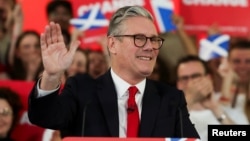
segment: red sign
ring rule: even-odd
[[[78,26],[78,29],[84,31],[84,37],[85,38],[81,39],[83,44],[86,44],[98,41],[101,37],[106,36],[107,32],[108,23],[113,13],[118,9],[124,6],[133,5],[137,5],[145,7],[146,9],[150,11],[155,19],[155,23],[159,32],[164,32],[171,29],[172,28],[169,22],[171,12],[176,12],[175,10],[174,0],[118,0],[95,0],[87,1],[71,0],[73,5],[74,12],[75,18],[71,20],[71,24]]]
[[[96,7],[98,11],[99,9],[104,16],[105,16],[106,20],[106,21],[111,18],[111,17],[114,12],[115,11],[122,6],[127,5],[135,4],[140,5],[145,5],[144,0],[137,0],[133,1],[121,0],[116,1],[112,0],[95,0],[87,1],[71,0],[73,5],[74,13],[74,14],[76,18],[79,16],[84,14],[95,7]],[[82,43],[82,46],[85,46],[92,45],[88,43],[90,43],[98,41],[100,38],[106,36],[107,32],[107,28],[108,24],[104,24],[102,28],[101,26],[99,27],[94,29],[88,30],[84,30],[84,38],[81,39]],[[95,20],[94,18],[92,21]],[[105,20],[104,18],[103,21]]]
[[[250,13],[250,0],[172,0],[174,3],[174,11],[184,17],[185,23],[185,28],[190,34],[204,33],[211,24],[215,23],[219,25],[222,32],[227,33],[231,35],[248,35],[250,28],[250,19],[247,14]],[[80,13],[88,10],[95,5],[99,5],[104,13],[109,18],[115,10],[122,6],[129,5],[139,5],[144,6],[151,11],[151,2],[154,1],[170,1],[168,0],[70,0],[73,6],[75,17]],[[44,26],[48,23],[45,13],[46,6],[49,0],[36,1],[28,0],[18,0],[21,2],[25,18],[24,19],[24,29],[34,29],[40,32],[44,32]],[[107,28],[103,28],[85,32],[85,37],[90,37],[85,40],[87,42],[95,41],[101,35],[106,35]],[[36,18],[38,14],[40,18]],[[36,22],[33,20],[36,19]]]
[[[207,32],[208,27],[212,25],[213,24],[217,24],[222,32],[230,34],[230,35],[243,36],[248,34],[250,29],[250,18],[247,16],[250,11],[250,7],[249,0],[181,0],[180,5],[180,14],[185,20],[185,29],[190,33],[202,33]]]

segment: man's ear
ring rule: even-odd
[[[116,44],[115,39],[116,41],[115,37],[109,36],[107,42],[108,49],[110,53],[116,53]]]

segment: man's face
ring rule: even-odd
[[[188,84],[188,83],[192,83],[192,79],[193,80],[199,79],[205,76],[205,70],[201,62],[195,61],[191,61],[189,62],[183,63],[179,65],[177,72],[177,85],[178,89],[183,90],[187,88]]]
[[[12,8],[14,4],[12,0],[0,0],[0,20],[1,22],[5,22],[5,21],[7,18],[8,13],[11,12]]]
[[[245,83],[249,82],[250,76],[250,49],[233,49],[230,53],[229,58],[229,62],[233,69],[239,77],[241,83]]]
[[[50,13],[48,19],[49,17],[49,21],[54,21],[58,23],[60,24],[58,25],[60,25],[62,29],[67,30],[68,30],[69,26],[70,28],[70,24],[69,22],[72,17],[70,14],[70,13],[67,9],[62,6],[60,6],[56,8],[55,11],[54,11]]]
[[[91,76],[95,78],[96,78],[105,73],[108,67],[108,65],[106,61],[105,55],[103,53],[99,52],[91,52],[88,56],[89,65],[88,68],[89,70],[88,71]]]
[[[139,79],[137,80],[144,78],[152,73],[156,60],[159,50],[154,50],[152,46],[152,43],[148,38],[146,44],[142,47],[140,48],[135,46],[134,39],[133,37],[111,37],[113,38],[109,38],[109,50],[111,54],[111,64],[115,71],[120,74],[123,78],[127,78],[131,77],[134,79]],[[144,35],[148,37],[158,36],[157,31],[153,22],[150,20],[146,18],[142,17],[133,17],[128,19],[123,22],[123,29],[121,35],[132,35],[139,34]],[[110,42],[111,43],[112,41],[113,45],[111,46]]]

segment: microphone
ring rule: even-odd
[[[181,137],[183,137],[183,123],[182,116],[182,112],[180,107],[178,107],[179,118],[180,122],[180,128],[181,132],[180,130],[181,134]]]
[[[138,105],[128,105],[127,110],[128,113],[130,113],[134,112],[136,107],[134,107]]]
[[[129,107],[127,108],[127,112],[130,113],[134,112],[135,108],[134,105],[133,107]]]
[[[85,134],[85,130],[86,116],[86,112],[88,107],[91,102],[90,99],[85,105],[84,110],[83,108],[83,113],[82,126],[82,131],[81,136],[84,136]]]

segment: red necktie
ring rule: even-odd
[[[128,105],[127,112],[127,137],[136,137],[138,136],[139,122],[139,114],[137,105],[135,101],[135,94],[136,94],[138,90],[137,87],[133,86],[132,86],[128,89],[129,91],[129,98],[127,104]]]

